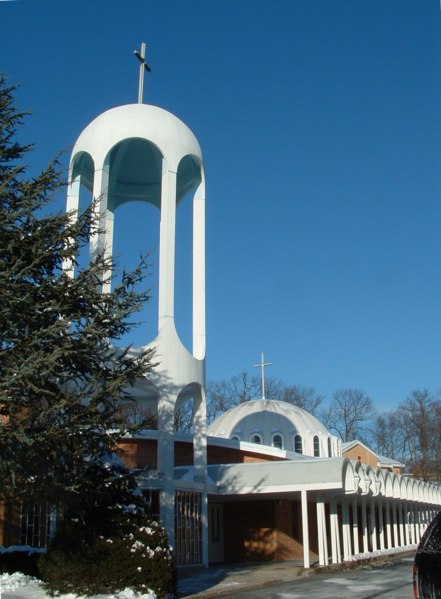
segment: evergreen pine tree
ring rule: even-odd
[[[152,352],[148,351],[136,357],[109,344],[108,340],[117,340],[132,327],[131,316],[139,310],[147,299],[147,292],[138,292],[136,286],[145,276],[145,258],[134,272],[122,272],[122,281],[109,293],[101,294],[101,284],[107,272],[115,272],[108,258],[99,254],[87,268],[78,268],[78,259],[81,248],[89,242],[90,231],[96,228],[92,210],[77,214],[47,214],[48,206],[63,187],[63,172],[56,159],[36,178],[27,178],[24,161],[32,146],[20,144],[16,139],[17,128],[21,126],[26,113],[19,112],[14,104],[14,86],[8,86],[4,76],[0,76],[0,500],[18,497],[31,497],[36,500],[49,498],[51,502],[61,505],[73,504],[88,493],[95,496],[97,482],[95,478],[101,456],[114,452],[121,427],[118,404],[128,397],[130,388],[137,378],[145,376],[152,366]],[[63,260],[76,266],[75,279],[62,270]],[[101,490],[105,493],[110,481],[104,477]]]

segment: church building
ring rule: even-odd
[[[160,212],[157,335],[131,351],[133,355],[154,347],[157,367],[131,390],[134,399],[157,414],[158,430],[147,430],[135,436],[125,436],[119,441],[120,455],[128,466],[150,466],[138,484],[168,533],[179,567],[223,562],[303,560],[304,567],[356,559],[362,554],[417,544],[428,522],[441,507],[441,488],[401,475],[401,464],[375,454],[358,440],[344,445],[313,416],[292,404],[264,399],[247,402],[225,412],[207,427],[205,389],[205,176],[202,152],[196,137],[182,121],[166,110],[142,103],[142,85],[138,103],[121,106],[104,112],[85,128],[74,146],[69,168],[67,210],[78,209],[82,187],[99,200],[103,231],[90,247],[91,258],[99,251],[112,255],[114,220],[118,218],[118,207],[128,202],[148,202]],[[175,267],[175,241],[176,215],[184,198],[192,202],[193,216],[191,236],[193,245],[192,280],[192,349],[188,352],[175,328]],[[46,507],[22,514],[19,507],[0,508],[0,544],[45,546],[55,524]],[[174,432],[175,413],[187,402],[192,402],[194,417],[192,434]]]

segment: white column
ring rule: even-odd
[[[322,521],[323,527],[324,549],[324,556],[325,564],[328,565],[329,561],[328,551],[327,532],[326,517],[325,504],[323,500],[322,509]]]
[[[353,551],[355,555],[359,553],[359,544],[358,521],[357,498],[355,495],[352,502],[353,524]]]
[[[342,520],[343,542],[343,551],[344,561],[351,561],[351,546],[350,523],[349,518],[348,499],[343,497],[342,502]]]
[[[306,489],[302,489],[301,492],[302,521],[303,543],[304,565],[305,570],[310,567],[309,544],[309,535],[308,516],[307,493]]]
[[[401,500],[398,500],[398,510],[399,520],[400,540],[400,545],[401,547],[405,546],[404,528],[403,513],[403,506]]]
[[[163,481],[163,487],[160,492],[160,517],[162,526],[166,529],[169,539],[170,546],[174,548],[174,506],[175,502],[174,491],[174,409],[175,397],[160,392],[158,402],[158,479]]]
[[[204,389],[199,387],[195,389],[193,399],[193,439],[194,461],[194,482],[204,483],[204,490],[202,494],[202,553],[203,565],[208,566],[208,506],[206,480],[205,476],[207,464],[206,437],[206,405]]]
[[[387,549],[391,549],[392,547],[392,535],[391,528],[390,507],[390,503],[391,503],[389,499],[387,499],[386,502],[386,519],[387,541]]]
[[[159,315],[159,329],[164,325],[162,319],[174,317],[174,280],[175,258],[175,238],[176,216],[176,173],[167,170],[162,177],[161,202],[160,241],[159,264],[159,278],[158,293]]]
[[[418,506],[419,517],[420,529],[420,538],[423,536],[425,529],[424,515],[423,511],[423,507],[421,503],[419,503]]]
[[[377,538],[376,531],[377,531],[375,511],[375,501],[372,497],[370,503],[370,509],[371,531],[371,540],[372,552],[377,551]]]
[[[394,500],[392,501],[393,517],[393,524],[394,548],[400,547],[399,546],[398,530],[397,515],[397,510],[396,501]]]
[[[339,536],[338,525],[338,519],[337,508],[335,499],[331,499],[330,504],[330,520],[331,536],[332,558],[332,563],[341,563],[340,548]]]
[[[404,505],[404,516],[405,536],[405,541],[407,547],[410,543],[409,526],[409,519],[408,502],[406,501]]]
[[[368,537],[367,517],[366,504],[366,498],[362,497],[362,519],[363,541],[363,552],[365,553],[369,552]]]
[[[414,543],[418,544],[421,538],[420,532],[419,513],[418,509],[418,505],[417,502],[414,506],[413,510],[414,514],[414,519],[415,539]]]
[[[78,175],[76,179],[71,181],[68,185],[67,191],[66,213],[74,211],[74,213],[71,218],[71,222],[76,222],[78,215],[79,205],[80,183],[80,178]],[[64,259],[62,268],[72,279],[75,275],[74,270],[74,266],[72,261]]]
[[[378,518],[380,545],[380,550],[384,550],[385,548],[384,528],[383,509],[383,498],[380,496],[378,500]]]
[[[194,196],[193,205],[193,354],[196,359],[205,359],[206,339],[205,312],[205,193],[204,182],[201,183]]]
[[[324,551],[326,540],[326,536],[324,535],[323,516],[324,516],[323,509],[323,497],[319,496],[316,503],[317,517],[318,540],[319,558],[319,565],[325,565],[325,551]]]

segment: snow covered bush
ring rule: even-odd
[[[143,593],[150,589],[160,598],[167,594],[174,595],[176,587],[176,568],[165,530],[151,517],[145,500],[125,467],[116,468],[118,475],[116,488],[109,487],[108,495],[102,496],[91,505],[86,506],[82,512],[73,514],[67,510],[45,555],[40,556],[39,566],[45,589],[52,596],[69,592],[89,596],[101,593],[116,593],[128,588]]]

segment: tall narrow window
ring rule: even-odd
[[[294,439],[294,450],[296,453],[303,454],[303,449],[302,438],[300,435],[296,435]]]
[[[314,436],[313,442],[314,446],[314,457],[320,457],[320,445],[319,438],[318,436]]]
[[[277,434],[276,433],[273,437],[272,443],[273,447],[275,447],[279,449],[283,449],[283,440],[281,435]]]
[[[332,438],[328,437],[328,456],[331,457],[332,457],[332,444],[331,439]]]

